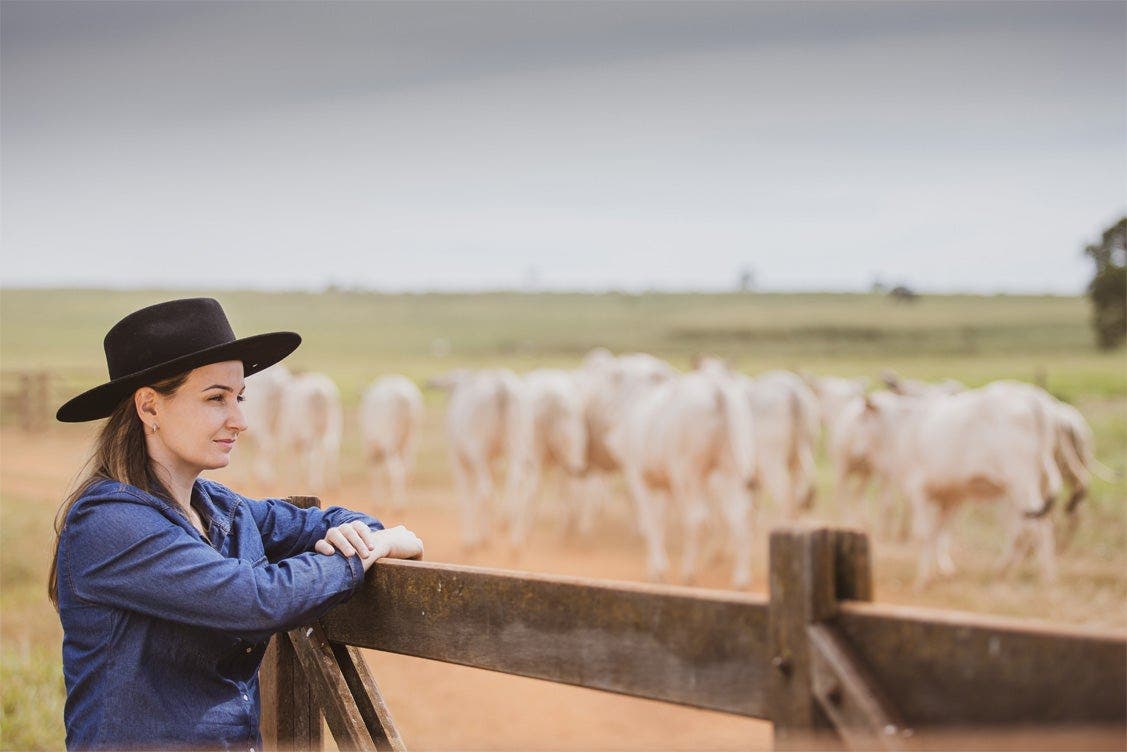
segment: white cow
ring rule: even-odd
[[[647,385],[639,385],[627,398],[624,414],[606,437],[607,447],[623,471],[633,497],[647,547],[647,570],[652,579],[664,579],[669,566],[665,546],[665,506],[667,494],[680,511],[682,524],[682,578],[689,582],[695,575],[701,527],[708,517],[708,487],[722,488],[721,507],[734,542],[735,560],[732,579],[734,587],[746,587],[750,581],[750,529],[751,499],[747,488],[754,478],[752,417],[749,403],[738,382],[728,374],[699,371]]]
[[[572,505],[579,518],[579,531],[590,531],[599,506],[610,498],[610,477],[620,470],[618,460],[607,446],[607,438],[612,428],[622,420],[628,400],[639,390],[675,379],[678,372],[665,361],[645,353],[632,353],[616,357],[604,348],[596,348],[587,354],[580,368],[572,372],[584,403],[587,433],[586,473],[583,477],[571,480],[572,495],[580,500]]]
[[[339,389],[329,376],[311,372],[296,375],[289,382],[283,392],[278,420],[279,449],[290,456],[296,468],[304,468],[310,491],[318,493],[330,486],[339,486],[339,460],[342,432],[342,409]]]
[[[835,473],[835,506],[844,517],[853,518],[860,513],[860,503],[868,487],[874,487],[879,498],[878,512],[883,534],[895,534],[901,541],[909,536],[910,511],[899,506],[896,487],[888,481],[875,465],[872,458],[860,449],[856,433],[861,427],[866,407],[863,390],[842,404],[837,411],[827,435],[827,452]],[[926,398],[939,397],[964,391],[966,387],[960,382],[950,379],[937,383],[933,383],[901,378],[892,371],[883,371],[882,380],[892,393],[907,397]],[[879,391],[870,395],[870,400],[881,404],[887,400]],[[844,394],[844,390],[839,387],[835,393]]]
[[[386,470],[393,509],[402,512],[406,503],[406,479],[413,465],[424,414],[423,397],[417,386],[407,377],[399,375],[386,375],[372,382],[363,393],[359,409],[359,423],[365,457],[370,463],[373,498],[379,498],[380,492],[379,474],[381,466]]]
[[[829,376],[815,376],[803,373],[803,377],[819,401],[821,424],[824,432],[828,436],[833,432],[846,406],[856,399],[864,396],[869,385],[868,378],[845,378]]]
[[[512,455],[511,447],[516,438],[521,419],[521,383],[515,373],[506,369],[471,371],[462,369],[430,381],[430,385],[448,389],[450,393],[446,416],[446,428],[454,477],[462,502],[463,518],[462,531],[463,543],[468,548],[480,545],[490,527],[495,486],[495,465]]]
[[[278,425],[283,393],[292,376],[286,367],[280,363],[247,377],[242,409],[249,428],[239,440],[240,447],[248,440],[253,450],[253,473],[260,482],[269,483],[275,480],[279,438]]]
[[[803,379],[796,374],[785,371],[770,371],[751,379],[743,376],[739,377],[749,401],[754,422],[754,440],[753,460],[755,464],[757,486],[768,492],[789,518],[797,517],[799,510],[811,507],[815,492],[816,467],[814,455],[819,432],[819,404],[813,392]]]
[[[1115,473],[1097,460],[1094,454],[1094,436],[1091,428],[1082,414],[1073,406],[1057,399],[1041,387],[1029,383],[1012,380],[1005,380],[989,383],[984,389],[1004,394],[1024,395],[1042,402],[1051,417],[1054,443],[1054,458],[1063,480],[1071,489],[1070,495],[1065,507],[1067,521],[1063,539],[1065,546],[1074,533],[1077,523],[1076,512],[1079,505],[1087,496],[1093,474],[1109,482],[1115,482]]]
[[[981,389],[951,395],[920,398],[885,393],[866,397],[854,438],[854,452],[868,458],[874,469],[901,489],[911,504],[914,530],[920,549],[916,586],[923,587],[934,577],[936,567],[945,575],[955,569],[949,555],[949,524],[953,511],[967,501],[999,502],[1009,518],[1010,539],[1006,544],[1001,566],[1007,566],[1018,534],[1023,528],[1035,534],[1044,577],[1049,581],[1056,577],[1051,521],[1045,516],[1061,486],[1061,477],[1053,458],[1054,445],[1052,419],[1041,400],[1026,394]]]
[[[873,454],[874,449],[866,440],[868,412],[871,405],[881,405],[891,398],[889,392],[876,392],[867,397],[863,394],[853,397],[842,406],[831,423],[826,440],[826,451],[834,472],[834,505],[839,515],[846,520],[855,520],[860,513],[860,504],[870,486],[875,487],[880,498],[880,517],[885,526],[884,532],[888,533],[895,525],[893,514],[895,502],[895,488],[883,476]],[[900,526],[902,537],[907,535],[907,526]]]
[[[588,435],[588,467],[606,472],[619,470],[619,462],[607,446],[607,435],[623,419],[628,400],[641,389],[673,381],[678,372],[666,362],[649,354],[635,353],[615,357],[600,347],[588,354],[582,367],[576,374],[585,404]]]
[[[585,473],[587,458],[587,431],[584,399],[573,373],[555,369],[539,369],[526,374],[521,379],[520,407],[510,448],[507,503],[509,508],[511,542],[515,548],[525,542],[531,521],[531,502],[539,487],[545,469],[555,467],[573,477]]]

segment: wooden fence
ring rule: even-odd
[[[24,431],[33,432],[44,430],[53,417],[54,409],[58,407],[53,389],[55,376],[47,370],[33,370],[31,371],[3,371],[0,375],[0,381],[4,386],[0,403],[0,409],[6,421],[14,419]]]
[[[361,592],[314,624],[277,636],[263,663],[263,739],[271,749],[321,749],[321,712],[341,750],[405,749],[358,648],[381,650],[772,721],[776,748],[924,749],[935,748],[1123,748],[1127,726],[1127,636],[956,612],[932,611],[873,604],[868,539],[862,532],[821,528],[773,530],[769,540],[769,597],[732,592],[592,580],[420,562],[386,560],[372,566]]]

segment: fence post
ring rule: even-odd
[[[768,627],[772,670],[768,683],[768,708],[774,727],[776,749],[833,748],[841,744],[830,721],[815,698],[811,650],[807,627],[833,616],[838,600],[843,598],[869,600],[873,594],[867,537],[858,531],[795,527],[771,531],[769,546],[769,578],[770,600]]]
[[[300,750],[322,750],[322,727],[320,705],[314,693],[314,688],[306,677],[294,648],[285,634],[273,636],[265,653],[260,670],[260,688],[262,704],[261,731],[266,748],[279,751]],[[322,506],[318,497],[293,496],[286,499],[292,504],[304,508]]]

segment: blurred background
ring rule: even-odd
[[[916,590],[913,543],[882,532],[875,498],[840,507],[827,435],[816,438],[815,503],[803,519],[866,526],[874,533],[877,600],[1127,629],[1127,364],[1122,343],[1127,332],[1127,5],[1105,2],[423,2],[1,2],[0,7],[0,389],[0,622],[3,749],[62,747],[61,629],[44,591],[56,509],[78,474],[97,426],[55,424],[52,413],[69,396],[107,380],[101,338],[120,317],[146,304],[199,294],[219,298],[239,335],[293,329],[305,338],[289,369],[326,374],[338,390],[342,420],[337,479],[319,488],[282,452],[272,477],[256,472],[250,441],[216,477],[248,495],[315,494],[416,530],[433,560],[644,581],[645,554],[622,480],[614,476],[592,529],[566,528],[572,498],[557,473],[544,473],[528,544],[514,548],[500,531],[479,548],[465,549],[445,418],[450,393],[426,385],[457,369],[579,369],[591,349],[652,354],[684,373],[701,354],[718,355],[747,377],[782,368],[806,377],[863,378],[874,393],[887,373],[933,383],[953,379],[972,389],[1005,378],[1031,383],[1084,416],[1098,465],[1055,584],[1044,582],[1033,560],[997,576],[1003,524],[990,505],[966,505],[953,524],[956,574]],[[766,724],[395,656],[368,655],[409,746],[426,749],[749,748],[770,744]],[[400,373],[420,388],[425,405],[404,509],[394,508],[362,433],[359,404],[375,378]],[[765,592],[765,533],[789,517],[775,499],[757,500],[751,590]],[[699,570],[697,585],[728,588],[730,564],[719,544]]]

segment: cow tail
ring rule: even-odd
[[[1062,481],[1060,472],[1055,460],[1056,438],[1057,434],[1055,426],[1051,425],[1044,403],[1040,400],[1034,398],[1031,402],[1035,423],[1035,429],[1039,444],[1038,449],[1039,461],[1041,465],[1041,495],[1047,512],[1055,502],[1055,498],[1061,489]]]
[[[729,382],[718,385],[719,395],[724,418],[725,434],[735,470],[743,484],[750,484],[755,478],[753,420],[750,406],[746,392],[735,383]]]
[[[1090,478],[1090,474],[1083,458],[1083,451],[1080,445],[1081,440],[1071,425],[1062,423],[1059,427],[1059,439],[1056,446],[1062,467],[1067,473],[1067,479],[1073,487],[1073,491],[1065,509],[1071,516],[1087,494],[1087,489]]]

